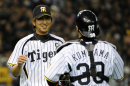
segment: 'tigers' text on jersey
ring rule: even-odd
[[[56,53],[56,51],[42,52],[42,55],[40,55],[40,50],[38,48],[37,53],[34,49],[32,52],[28,52],[28,58],[30,58],[30,62],[33,62],[37,60],[43,60],[43,62],[47,62],[49,56],[50,58],[53,57]],[[33,58],[36,57],[38,58]],[[44,58],[39,58],[42,57]]]

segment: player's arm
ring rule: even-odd
[[[60,71],[60,69],[63,70],[62,66],[60,65],[63,65],[59,63],[62,63],[63,60],[59,60],[60,57],[59,56],[58,58],[59,54],[57,54],[52,58],[52,62],[50,66],[46,72],[44,76],[44,78],[48,81],[46,82],[50,85],[48,86],[58,86],[58,84],[59,78],[62,73],[65,73],[62,71]],[[62,58],[64,58],[63,56]]]
[[[23,56],[19,56],[17,63],[17,64],[12,67],[12,74],[15,76],[19,76],[21,72],[22,68],[22,66],[27,60],[27,56],[21,55]]]
[[[16,76],[15,77],[20,75],[22,69],[22,65],[27,61],[27,56],[24,56],[28,54],[23,52],[25,52],[24,48],[23,50],[23,45],[24,45],[26,41],[25,42],[22,38],[22,40],[19,40],[16,45],[11,55],[8,60],[7,64],[11,75],[12,77]]]
[[[44,76],[47,80],[49,82],[47,83],[51,85],[49,86],[55,85],[53,86],[57,86],[56,85],[60,78],[60,76],[64,74],[64,73],[68,73],[70,71],[68,67],[68,62],[66,60],[67,57],[66,54],[67,56],[66,52],[68,51],[64,50],[61,50],[60,52],[55,55],[52,59],[52,61],[51,65],[46,72]]]
[[[117,81],[122,81],[124,78],[124,63],[122,59],[116,50],[114,48],[114,53],[115,59],[114,57],[113,64],[114,68],[113,69],[113,78]]]

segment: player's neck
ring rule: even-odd
[[[36,34],[41,35],[41,36],[48,35],[48,32],[42,32],[36,31]]]
[[[43,37],[45,36],[45,37],[49,35],[48,33],[46,34],[41,34],[35,33],[35,35]]]
[[[45,35],[40,35],[36,33],[34,33],[35,38],[39,40],[45,41],[49,39],[50,37],[50,35],[49,34]]]

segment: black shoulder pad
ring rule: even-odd
[[[64,44],[57,49],[57,53],[63,48],[73,43],[66,43]]]

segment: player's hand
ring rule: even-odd
[[[19,55],[18,62],[18,66],[21,67],[27,60],[27,56],[23,55],[21,55],[20,57]]]

